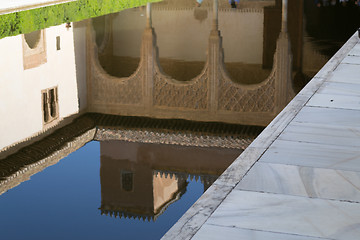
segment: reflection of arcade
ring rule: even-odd
[[[204,185],[204,192],[239,154],[239,150],[213,149],[185,147],[148,144],[130,143],[117,141],[100,142],[101,160],[100,176],[101,180],[101,194],[102,200],[100,209],[102,214],[118,217],[141,218],[144,220],[156,219],[170,204],[179,199],[186,190],[188,176],[199,178]]]
[[[213,1],[211,32],[208,36],[207,57],[203,71],[193,79],[185,82],[174,79],[163,72],[158,60],[157,36],[155,34],[155,30],[152,26],[151,4],[147,4],[146,25],[141,43],[140,60],[138,68],[130,77],[124,78],[113,76],[107,73],[99,62],[99,55],[107,51],[100,45],[99,52],[95,40],[95,33],[89,24],[87,40],[89,54],[88,61],[89,70],[88,87],[88,111],[116,115],[156,117],[157,118],[177,118],[195,121],[209,121],[251,125],[266,126],[287,104],[294,94],[291,84],[291,56],[290,45],[287,33],[287,8],[283,6],[281,32],[278,39],[274,59],[274,65],[268,78],[257,84],[246,84],[234,83],[224,67],[223,58],[222,39],[219,28],[218,9],[218,0]],[[111,30],[103,40],[111,42]]]

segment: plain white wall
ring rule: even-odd
[[[75,62],[74,43],[74,37],[73,28],[67,29],[63,23],[62,25],[57,26],[46,29],[46,38],[47,62],[35,68],[24,70],[23,65],[22,39],[21,35],[5,38],[0,40],[0,50],[2,53],[0,60],[0,122],[0,150],[31,136],[43,130],[43,121],[41,95],[41,90],[58,86],[59,119],[70,116],[79,112],[78,97],[78,87]],[[60,42],[61,48],[58,52],[56,49],[56,37],[60,35]],[[81,81],[85,81],[84,77]]]

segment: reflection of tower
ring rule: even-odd
[[[101,163],[100,173],[101,185],[101,213],[106,215],[133,218],[151,219],[155,220],[166,208],[171,202],[178,200],[181,195],[185,192],[187,184],[185,180],[174,179],[169,176],[154,174],[150,166],[142,163],[137,163],[131,159],[113,159],[101,156]]]
[[[204,188],[204,192],[215,182],[217,178],[215,178],[211,176],[205,176],[201,178],[201,180],[203,184]]]
[[[227,149],[184,147],[168,145],[146,144],[134,143],[118,141],[106,141],[100,143],[101,159],[100,175],[101,187],[101,213],[113,216],[141,218],[146,219],[156,219],[166,209],[168,205],[179,199],[186,190],[188,177],[200,180],[204,185],[205,191],[239,154],[239,150]]]
[[[101,150],[102,154],[101,159],[100,177],[101,185],[101,213],[105,215],[134,218],[151,219],[155,220],[166,208],[172,202],[178,200],[185,191],[187,186],[186,179],[178,179],[163,175],[154,174],[150,162],[138,161],[137,144],[128,144],[124,143],[119,145],[114,142],[111,144],[101,144]]]

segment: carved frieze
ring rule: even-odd
[[[273,112],[275,103],[275,77],[273,73],[264,82],[255,86],[245,85],[238,84],[233,82],[228,78],[223,76],[219,81],[218,96],[219,96],[218,103],[218,110],[238,112]]]
[[[208,109],[208,89],[207,85],[208,81],[208,75],[206,69],[200,76],[188,82],[182,82],[174,80],[157,71],[154,77],[154,87],[153,102],[154,106],[168,107],[173,108],[202,109]]]

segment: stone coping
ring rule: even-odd
[[[98,141],[106,141],[115,140],[131,142],[152,143],[157,143],[175,145],[203,147],[216,147],[242,149],[246,148],[260,132],[264,128],[253,126],[248,126],[220,123],[196,123],[179,119],[153,119],[141,117],[129,117],[92,113],[88,113],[80,116],[76,115],[74,119],[68,119],[62,123],[58,124],[54,128],[44,132],[33,138],[27,139],[23,142],[4,152],[0,157],[0,195],[24,181],[28,180],[30,176],[42,170],[51,165],[55,164],[70,153],[75,151],[88,142],[93,140]]]
[[[267,150],[270,146],[279,136],[322,85],[331,75],[335,69],[347,55],[352,48],[358,43],[359,39],[356,32],[344,45],[327,63],[314,77],[279,114],[251,144],[228,168],[214,183],[167,233],[163,236],[162,240],[171,239],[191,239],[209,218],[246,174]]]

